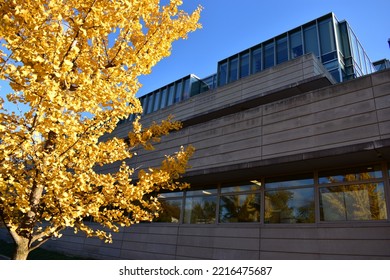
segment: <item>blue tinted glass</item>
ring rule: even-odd
[[[190,96],[190,80],[188,77],[184,82],[183,100],[185,100],[189,98]]]
[[[246,54],[241,55],[240,60],[240,78],[245,77],[249,75],[249,53],[244,53]]]
[[[261,63],[262,52],[261,48],[257,48],[252,51],[252,73],[256,73],[262,70],[262,61]]]
[[[303,53],[302,38],[300,30],[299,32],[292,33],[290,36],[290,54],[291,58],[295,58],[302,55]]]
[[[149,95],[147,99],[148,99],[147,112],[145,113],[151,113],[153,110],[154,94],[150,94],[152,95]]]
[[[165,87],[162,91],[161,101],[161,105],[160,108],[165,108],[167,99],[167,90]]]
[[[182,96],[182,83],[181,81],[177,83],[176,86],[175,96],[175,100],[174,102],[176,103],[181,101],[182,97],[181,94]]]
[[[277,42],[277,64],[281,63],[288,60],[288,56],[287,41],[287,37],[283,37],[285,38],[278,39]]]
[[[320,43],[322,55],[336,50],[334,34],[333,30],[332,19],[328,19],[319,23]]]
[[[225,85],[227,81],[227,64],[226,62],[219,65],[218,78],[218,85],[221,86]]]
[[[316,25],[311,25],[313,26],[306,27],[304,30],[304,35],[305,49],[305,53],[312,53],[318,57],[319,56],[318,41],[317,34],[317,30]]]
[[[233,81],[237,80],[238,76],[238,60],[236,57],[229,62],[230,65],[229,70],[229,82],[233,82]]]
[[[168,103],[167,105],[169,106],[173,104],[174,100],[174,90],[175,86],[174,85],[170,85],[169,87],[168,98]]]
[[[155,111],[159,109],[160,107],[160,102],[161,92],[159,91],[158,90],[155,94],[155,98],[153,111]]]
[[[305,186],[309,186],[314,184],[314,179],[312,175],[309,175],[305,176],[296,176],[276,178],[272,178],[266,179],[265,186],[266,189],[270,189],[287,188]]]
[[[274,43],[270,43],[266,45],[264,47],[264,69],[274,66]]]

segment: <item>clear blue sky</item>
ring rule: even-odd
[[[334,12],[339,20],[347,19],[372,61],[390,57],[390,50],[387,41],[390,36],[390,0],[283,0],[275,1],[253,0],[183,0],[183,9],[188,12],[192,11],[199,5],[205,7],[200,17],[203,28],[190,34],[188,40],[181,40],[174,43],[171,56],[161,61],[153,69],[151,74],[140,79],[143,86],[138,94],[140,96],[154,90],[178,79],[192,73],[201,78],[205,77],[216,72],[217,62],[222,59],[303,24],[330,12]],[[1,80],[0,96],[4,97],[9,90]]]
[[[171,56],[161,61],[153,69],[151,74],[140,79],[143,86],[137,96],[145,94],[191,73],[203,78],[216,72],[218,61],[236,53],[280,34],[330,12],[334,12],[339,21],[346,19],[356,34],[372,61],[390,57],[390,50],[387,41],[390,36],[390,0],[283,0],[275,1],[253,0],[183,0],[183,9],[188,12],[193,11],[198,4],[204,7],[201,17],[203,28],[190,34],[188,39],[179,41],[174,43]]]

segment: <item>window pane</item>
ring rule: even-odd
[[[221,86],[225,85],[227,81],[227,62],[225,62],[219,65],[218,78],[218,85]]]
[[[274,66],[274,44],[273,42],[266,45],[265,44],[264,51],[264,69]]]
[[[241,55],[240,60],[240,78],[245,77],[249,75],[249,53],[244,53],[246,54]]]
[[[190,90],[190,79],[188,78],[189,79],[185,79],[184,84],[183,99],[184,100],[188,99],[189,98],[191,93]]]
[[[164,108],[165,108],[167,100],[167,90],[165,87],[162,91],[161,102],[161,109]]]
[[[219,217],[219,221],[223,223],[226,222],[260,222],[260,194],[244,194],[242,195],[233,195],[221,196],[220,201]]]
[[[182,83],[181,81],[176,84],[175,99],[174,103],[177,103],[181,101],[182,99]]]
[[[315,221],[314,202],[314,188],[306,188],[302,189],[285,190],[271,191],[265,191],[265,216],[264,218],[266,223],[312,223]]]
[[[293,33],[290,36],[290,49],[291,47],[290,54],[291,58],[295,58],[302,55],[303,53],[302,38],[300,30],[299,32]]]
[[[265,188],[268,189],[289,188],[294,187],[307,186],[314,185],[314,180],[312,175],[300,175],[298,176],[277,177],[275,178],[267,178],[265,184]]]
[[[381,220],[387,218],[386,210],[386,206],[383,183],[374,183],[370,184],[364,184],[346,185],[331,187],[320,188],[320,213],[322,221],[340,221],[363,220]]]
[[[182,200],[181,198],[179,199],[160,200],[161,205],[162,209],[160,213],[159,212],[159,217],[154,221],[161,222],[179,223],[180,219],[180,215],[182,207]]]
[[[285,38],[278,39],[277,42],[277,64],[281,63],[288,60],[287,40],[287,37],[283,37]]]
[[[233,81],[237,80],[238,76],[238,60],[236,57],[229,62],[230,67],[229,70],[229,82],[233,82]]]
[[[155,98],[153,111],[155,111],[159,109],[160,107],[160,98],[161,92],[159,91],[158,90],[155,94]]]
[[[197,190],[191,191],[187,191],[186,194],[187,197],[192,196],[208,195],[217,194],[217,189],[206,189],[202,190]]]
[[[262,55],[262,51],[261,48],[257,48],[252,51],[252,74],[256,73],[260,71],[261,71],[262,67],[261,60]]]
[[[249,185],[240,185],[236,186],[226,187],[221,188],[221,193],[242,192],[245,191],[254,191],[259,190],[259,188],[260,186],[255,184],[251,184]]]
[[[153,108],[153,106],[154,96],[156,95],[152,94],[150,95],[149,95],[147,99],[148,99],[147,112],[145,113],[151,113]]]
[[[319,183],[324,184],[342,182],[346,182],[361,181],[379,178],[382,178],[381,166],[377,165],[375,166],[371,166],[351,168],[339,170],[324,171],[319,173]]]
[[[216,196],[206,196],[202,197],[187,197],[185,204],[184,223],[205,224],[215,223],[216,215]]]
[[[175,86],[174,85],[170,85],[169,88],[168,98],[168,102],[167,106],[169,106],[173,104],[174,100],[174,90]]]
[[[312,53],[316,56],[318,57],[319,56],[318,41],[317,36],[317,32],[316,25],[313,25],[304,29],[304,35],[305,49],[305,53]]]
[[[332,20],[328,19],[319,23],[320,43],[322,55],[336,50],[333,29]]]

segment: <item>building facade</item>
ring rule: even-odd
[[[127,162],[132,166],[158,166],[165,154],[172,154],[181,146],[193,145],[196,151],[190,162],[191,167],[182,179],[192,184],[190,189],[178,192],[161,193],[160,197],[164,210],[156,222],[139,224],[112,234],[115,242],[108,245],[98,239],[89,238],[66,231],[63,238],[45,243],[46,248],[97,259],[390,259],[390,69],[374,72],[368,58],[360,57],[360,63],[364,61],[365,72],[359,72],[358,58],[346,55],[345,40],[338,32],[346,28],[349,40],[356,38],[346,22],[338,22],[333,14],[329,14],[219,62],[217,74],[204,79],[189,75],[143,97],[145,112],[141,122],[145,125],[172,115],[183,123],[183,128],[163,138],[154,151],[138,151],[138,156]],[[122,121],[110,137],[126,137],[131,127],[131,115],[128,120]],[[266,67],[268,45],[272,42],[274,66]],[[326,49],[321,42],[323,33],[334,39],[331,44],[335,49]],[[246,62],[255,60],[258,48],[262,50],[260,71],[254,71],[256,64]],[[308,45],[316,43],[308,39],[316,32],[318,54]],[[119,167],[112,165],[102,168],[100,172],[111,172]],[[355,54],[354,47],[349,44],[350,55]],[[300,35],[301,48],[294,43]],[[299,56],[293,57],[292,52],[302,50]],[[328,54],[335,61],[327,60]]]

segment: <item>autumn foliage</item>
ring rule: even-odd
[[[135,156],[134,149],[138,146],[151,148],[151,142],[179,127],[179,123],[168,120],[144,129],[137,117],[127,139],[112,138],[104,142],[99,141],[102,135],[112,132],[120,120],[132,114],[142,114],[142,107],[135,95],[140,87],[137,77],[150,73],[152,67],[161,59],[170,55],[172,42],[199,28],[200,7],[190,15],[180,10],[181,0],[171,0],[164,6],[157,0],[0,0],[0,79],[8,81],[13,92],[7,93],[1,88],[0,112],[0,217],[18,246],[14,258],[25,259],[29,252],[53,236],[61,236],[60,232],[67,227],[111,241],[109,231],[141,221],[153,219],[160,206],[157,200],[149,195],[163,188],[172,190],[182,186],[175,181],[185,172],[192,148],[182,148],[174,155],[166,157],[161,166],[139,171],[134,179],[134,167],[126,165],[125,160]],[[100,174],[95,167],[119,162],[124,162],[116,173]],[[8,102],[29,108],[16,113],[5,110]],[[96,231],[83,221],[92,216],[94,221],[104,226]]]

